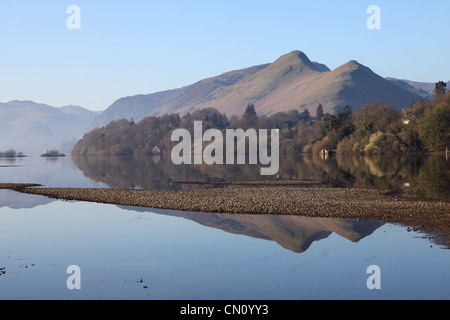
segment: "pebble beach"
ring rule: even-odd
[[[448,238],[450,234],[450,200],[432,200],[416,198],[404,198],[395,196],[386,191],[373,189],[341,188],[331,188],[323,186],[305,187],[284,186],[281,182],[279,186],[258,186],[250,184],[244,187],[196,189],[171,191],[167,190],[102,189],[58,188],[47,188],[33,184],[0,184],[0,189],[8,189],[27,194],[46,196],[50,198],[72,201],[83,201],[127,206],[142,207],[182,211],[233,214],[297,215],[312,217],[331,218],[343,218],[365,220],[374,220],[389,223],[398,223],[425,232],[431,232]]]

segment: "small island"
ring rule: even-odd
[[[0,152],[0,158],[20,158],[27,157],[22,153],[24,152],[16,152],[15,150],[11,149],[9,150],[4,152]]]
[[[41,157],[53,158],[62,157],[66,157],[66,155],[56,150],[52,150],[48,151],[47,149],[46,153],[42,154]]]

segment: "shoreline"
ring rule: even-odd
[[[236,181],[175,181],[175,183],[186,185],[211,185],[234,186],[294,186],[322,186],[327,184],[323,181],[319,181],[300,179],[295,179],[293,180],[258,180]]]
[[[372,189],[342,188],[333,188],[318,186],[305,188],[301,187],[295,188],[281,185],[276,187],[264,186],[178,190],[93,189],[85,188],[46,188],[37,184],[26,184],[0,183],[0,189],[6,189],[33,195],[45,196],[50,198],[71,201],[80,201],[107,204],[193,212],[203,212],[227,214],[295,215],[322,218],[341,218],[361,220],[374,220],[387,223],[400,224],[425,233],[431,233],[439,237],[445,238],[446,242],[450,243],[450,200],[434,200],[396,197],[387,191]]]

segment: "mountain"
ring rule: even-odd
[[[405,108],[410,106],[412,100],[419,101],[421,97],[398,86],[378,75],[369,68],[361,64],[354,60],[352,60],[330,72],[325,73],[321,78],[310,86],[310,92],[304,100],[308,105],[322,103],[326,112],[331,112],[340,109],[346,105],[350,105],[353,110],[365,104],[373,102],[375,100],[381,100],[399,109]]]
[[[98,113],[83,108],[78,106],[65,106],[60,108],[56,108],[51,106],[30,101],[11,101],[6,103],[0,103],[0,150],[14,149],[18,152],[23,152],[27,155],[39,155],[47,150],[55,148],[65,152],[70,152],[73,146],[82,136],[86,131]]]
[[[215,90],[208,95],[208,99],[185,100],[182,104],[165,106],[159,109],[164,113],[167,111],[174,112],[185,113],[194,108],[204,108],[213,107],[228,115],[239,115],[243,113],[248,103],[254,103],[258,112],[267,114],[279,111],[285,111],[298,108],[301,104],[300,100],[293,94],[302,92],[308,88],[310,84],[325,74],[318,69],[308,58],[304,53],[298,51],[283,56],[273,63],[255,73],[249,75],[237,82],[228,86],[220,87]]]
[[[412,100],[418,101],[423,98],[419,94],[406,89],[378,75],[368,68],[353,60],[333,70],[318,62],[312,62],[302,51],[294,51],[280,57],[272,63],[229,72],[216,77],[203,80],[183,88],[151,94],[119,99],[96,119],[90,128],[105,126],[110,121],[122,118],[133,119],[137,122],[148,115],[156,116],[169,113],[177,113],[184,114],[197,109],[213,107],[229,116],[242,114],[248,103],[254,103],[257,111],[262,114],[268,114],[295,109],[308,109],[313,116],[319,103],[323,105],[325,112],[333,113],[348,105],[354,109],[378,99],[386,102],[400,109],[409,106]]]
[[[260,70],[269,65],[262,65],[240,70],[228,72],[216,77],[205,79],[194,84],[183,88],[154,93],[147,95],[140,95],[122,98],[113,103],[112,105],[96,118],[91,128],[101,127],[106,125],[110,122],[121,118],[138,121],[147,116],[157,116],[166,113],[175,113],[188,102],[194,106],[188,109],[189,112],[195,109],[195,104],[210,100],[211,94],[220,88],[227,87]]]

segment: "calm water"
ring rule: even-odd
[[[90,203],[59,201],[0,189],[0,299],[304,299],[450,299],[450,251],[427,235],[411,232],[404,227],[376,222],[284,216],[227,215],[132,208]],[[163,158],[117,158],[67,158],[50,160],[38,158],[27,158],[14,161],[0,160],[0,182],[17,182],[37,183],[53,187],[110,187],[176,189],[196,187],[177,183],[181,181],[211,181],[260,179],[258,167],[175,167]],[[281,159],[280,177],[284,179],[305,178],[328,181],[333,186],[361,186],[394,190],[400,194],[449,199],[449,162],[440,157],[414,158],[334,158],[326,160],[306,157],[287,157]],[[67,290],[67,268],[77,264],[81,270],[81,290]],[[367,267],[377,265],[381,270],[381,290],[368,290],[366,283],[368,278]]]

